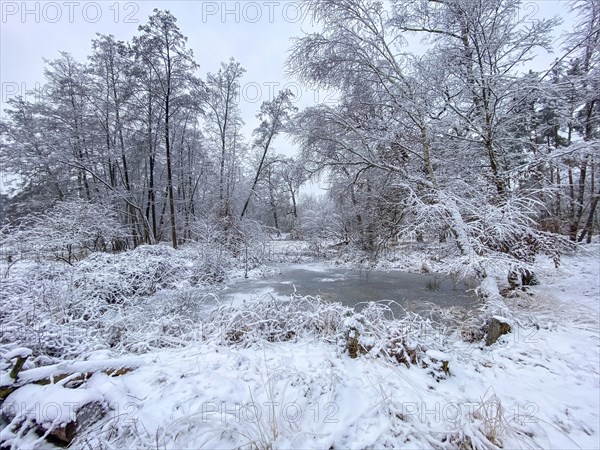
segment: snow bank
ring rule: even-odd
[[[29,420],[47,429],[66,426],[68,423],[76,421],[78,409],[87,404],[94,402],[102,403],[104,400],[102,395],[95,391],[87,389],[69,389],[56,385],[41,386],[37,385],[28,385],[20,388],[8,396],[2,406],[2,414],[7,417],[15,417],[17,421]]]

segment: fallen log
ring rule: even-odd
[[[44,366],[23,371],[18,375],[18,382],[25,383],[50,384],[66,377],[75,373],[89,373],[102,372],[110,374],[111,372],[118,373],[124,370],[128,371],[139,368],[143,363],[143,359],[139,358],[120,358],[122,359],[104,360],[80,361],[67,361],[52,365]]]
[[[2,417],[8,421],[13,429],[23,426],[34,426],[41,435],[54,438],[66,444],[70,444],[77,434],[103,417],[107,410],[103,397],[100,393],[84,389],[67,389],[58,385],[43,386],[31,384],[19,388],[8,396],[2,407]]]
[[[69,378],[68,383],[71,385],[81,384],[96,373],[103,373],[114,377],[122,375],[139,368],[143,363],[142,358],[121,358],[123,359],[88,361],[68,361],[46,366],[20,371],[17,374],[10,384],[0,385],[0,402],[4,401],[9,395],[20,387],[29,384],[34,384],[43,386],[55,384]]]

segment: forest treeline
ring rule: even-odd
[[[259,125],[250,136],[243,136],[239,89],[245,70],[232,58],[217,71],[200,78],[197,62],[171,12],[156,10],[129,43],[118,41],[113,36],[97,35],[87,61],[75,61],[68,53],[46,63],[46,83],[32,101],[25,98],[11,99],[7,121],[1,124],[1,162],[6,171],[19,175],[20,185],[14,195],[4,199],[4,220],[13,224],[69,202],[90,203],[119,223],[131,246],[168,241],[175,247],[210,230],[229,242],[243,240],[244,231],[258,225],[303,236],[320,236],[376,254],[403,239],[451,243],[477,272],[481,260],[530,261],[542,251],[557,260],[570,241],[590,241],[598,225],[598,181],[600,1],[582,0],[570,2],[577,20],[569,35],[557,39],[554,32],[561,20],[521,17],[519,0],[437,0],[433,1],[305,0],[319,30],[293,40],[286,66],[290,74],[307,86],[335,91],[337,102],[296,110],[292,93],[286,89],[262,104],[257,114]],[[328,186],[323,199],[299,198],[301,185],[315,176]],[[295,158],[279,155],[272,142],[285,133],[299,149]],[[536,53],[553,50],[557,60],[542,71],[530,70]],[[424,39],[426,52],[412,53],[405,37],[416,34]]]

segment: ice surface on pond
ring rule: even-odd
[[[278,297],[288,297],[295,292],[300,295],[320,296],[323,300],[339,302],[345,305],[360,308],[360,303],[370,301],[392,301],[409,310],[417,311],[427,302],[442,307],[458,306],[470,309],[477,304],[477,299],[472,290],[475,286],[465,282],[454,282],[451,278],[442,276],[378,270],[369,271],[338,268],[330,268],[317,264],[303,264],[301,265],[284,265],[278,266],[280,273],[272,277],[258,280],[245,280],[227,287],[218,293],[221,300],[229,301],[250,300],[271,295]]]

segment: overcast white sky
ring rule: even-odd
[[[90,42],[97,32],[114,35],[119,39],[128,40],[137,33],[137,25],[144,24],[154,8],[168,9],[177,17],[179,27],[189,39],[188,46],[192,48],[201,67],[200,74],[203,78],[208,71],[216,71],[220,63],[233,56],[248,70],[241,85],[246,102],[244,113],[247,122],[252,122],[254,113],[263,100],[268,100],[269,93],[291,82],[294,90],[298,85],[294,80],[284,79],[284,63],[291,38],[311,29],[310,20],[298,2],[277,0],[219,1],[206,0],[186,1],[43,1],[27,2],[2,0],[0,29],[0,79],[2,83],[2,104],[11,96],[32,88],[43,80],[43,58],[51,59],[57,57],[59,50],[67,51],[82,62],[90,51]],[[557,0],[524,1],[522,13],[533,20],[554,15],[566,16],[565,2]],[[299,105],[313,102],[315,93],[300,91]],[[553,60],[551,56],[539,61],[540,67]]]
[[[208,0],[184,1],[62,1],[1,1],[0,36],[0,77],[1,89],[0,108],[4,109],[7,98],[30,90],[43,81],[44,59],[56,59],[60,50],[71,53],[77,60],[83,61],[90,52],[90,42],[97,32],[114,35],[120,40],[130,40],[137,32],[137,26],[146,23],[154,8],[169,9],[177,18],[180,29],[189,39],[188,43],[201,67],[199,75],[205,78],[206,73],[218,70],[220,62],[234,56],[247,71],[242,83],[242,93],[245,100],[242,105],[246,136],[258,124],[254,116],[262,101],[269,100],[270,95],[286,85],[295,90],[298,96],[297,105],[302,107],[323,99],[326,94],[303,89],[295,80],[284,78],[284,65],[291,38],[313,29],[310,20],[298,2],[281,0],[216,1]],[[523,14],[531,20],[558,15],[566,19],[558,33],[569,28],[571,23],[566,2],[559,0],[523,1]],[[554,59],[555,55],[542,55],[535,64],[540,70],[546,68]],[[289,144],[280,139],[278,151],[290,152]],[[411,46],[418,45],[414,38]]]

